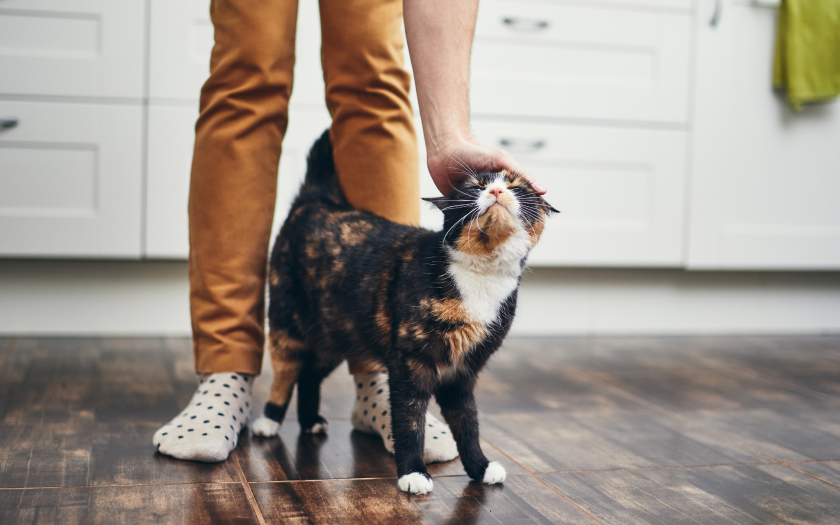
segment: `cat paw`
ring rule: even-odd
[[[426,494],[432,491],[433,485],[433,481],[427,474],[423,474],[418,472],[414,472],[400,477],[398,481],[398,486],[401,491],[416,494]]]
[[[328,423],[325,419],[318,415],[316,422],[307,428],[308,427],[303,427],[302,429],[304,433],[312,434],[317,435],[326,435],[328,430]]]
[[[495,461],[491,461],[487,466],[482,482],[486,484],[495,484],[504,482],[506,478],[506,470],[501,464]]]
[[[279,433],[281,425],[272,419],[265,417],[259,417],[250,425],[254,435],[264,437],[270,437],[277,436]]]

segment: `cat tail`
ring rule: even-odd
[[[316,140],[311,149],[307,161],[307,169],[304,181],[299,194],[298,202],[317,200],[327,202],[343,208],[351,208],[338,181],[330,138],[329,128]]]

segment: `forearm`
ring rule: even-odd
[[[479,0],[403,0],[406,32],[415,79],[425,142],[430,155],[440,152],[446,145],[461,140],[467,140],[471,137],[469,122],[469,84],[470,56]]]

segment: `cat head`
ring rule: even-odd
[[[515,239],[524,240],[528,251],[537,243],[543,230],[546,217],[557,211],[544,200],[533,188],[527,179],[515,173],[503,172],[486,172],[467,177],[460,181],[449,196],[423,199],[436,205],[444,213],[444,243],[465,254],[486,256],[495,253],[506,243]]]

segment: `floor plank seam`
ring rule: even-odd
[[[28,487],[0,487],[0,491],[29,490],[44,490],[67,489],[77,489],[90,488],[94,489],[109,488],[155,487],[183,486],[202,485],[240,484],[240,481],[218,481],[216,482],[200,482],[178,483],[170,483],[152,484],[152,483],[95,485],[50,486]]]
[[[252,485],[257,484],[271,484],[314,483],[344,482],[351,481],[367,481],[390,480],[396,481],[398,478],[394,476],[389,477],[367,477],[345,478],[313,479],[277,480],[249,481],[247,482]],[[454,474],[434,475],[432,479],[443,478],[463,478],[470,479],[465,472],[464,474]],[[518,472],[514,473],[507,473],[507,476],[521,476],[532,475],[528,472]]]
[[[239,475],[241,484],[245,490],[246,496],[255,514],[260,525],[266,525],[266,522],[264,518],[246,477],[242,469],[238,459],[238,456],[234,450],[231,454],[234,464]]]
[[[7,358],[10,354],[18,338],[13,335],[7,342],[4,348],[0,354],[0,369],[2,369],[5,362]]]
[[[515,460],[500,448],[491,442],[487,441],[488,444],[494,448],[501,454],[524,471],[528,475],[529,475],[548,488],[559,495],[583,513],[600,525],[605,525],[604,523],[587,510],[551,485],[534,473]]]
[[[840,486],[837,485],[819,477],[813,474],[798,468],[789,463],[782,463],[784,466],[813,478],[826,484],[836,489],[840,490]]]
[[[752,466],[768,466],[784,464],[784,462],[772,461],[774,462],[757,462],[735,463],[704,464],[677,466],[630,467],[622,468],[600,469],[578,470],[539,471],[532,472],[536,475],[559,474],[586,473],[617,472],[649,471],[664,470],[680,470],[691,469],[714,468],[729,467]]]

